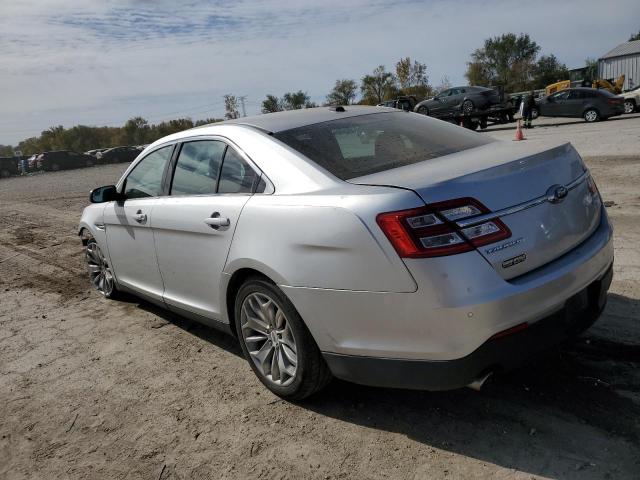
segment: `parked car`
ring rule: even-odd
[[[418,102],[416,97],[412,95],[406,96],[398,96],[396,99],[385,101],[376,106],[380,106],[394,108],[406,111],[413,111]]]
[[[109,149],[107,148],[97,148],[99,149],[94,149],[86,151],[85,154],[94,156],[95,157],[99,152],[103,152]]]
[[[486,136],[426,116],[380,107],[350,106],[289,111],[237,119],[170,135],[152,144],[131,164],[117,184],[93,189],[79,226],[92,286],[107,298],[125,291],[236,336],[251,368],[266,387],[283,398],[301,399],[321,389],[333,376],[366,385],[437,390],[479,385],[493,372],[512,368],[538,352],[588,328],[601,315],[612,276],[613,249],[612,230],[593,178],[575,149],[568,143],[555,144],[499,142]]]
[[[96,158],[102,163],[110,163],[131,162],[140,154],[140,150],[136,147],[126,146],[121,146],[108,149],[97,153]]]
[[[28,172],[37,170],[38,158],[41,154],[37,153],[36,153],[27,158],[25,166],[26,166],[26,171]]]
[[[581,88],[571,88],[560,91],[536,101],[538,111],[538,115],[552,117],[564,117],[583,118],[587,122],[594,122],[600,120],[605,120],[610,117],[620,115],[624,112],[624,102],[622,97],[614,95],[605,89]]]
[[[4,178],[8,177],[12,175],[17,175],[19,172],[18,168],[18,164],[19,158],[15,157],[0,157],[0,178]]]
[[[624,99],[624,113],[630,114],[640,109],[640,84],[638,86],[619,95]]]
[[[447,89],[441,92],[433,98],[418,103],[414,108],[415,112],[438,118],[449,116],[455,114],[472,114],[473,112],[486,110],[494,106],[499,106],[503,103],[500,93],[495,89],[477,86],[463,86]]]
[[[95,159],[89,155],[74,152],[65,150],[45,152],[36,157],[36,168],[39,170],[54,171],[77,168],[81,168],[94,165]]]

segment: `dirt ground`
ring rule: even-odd
[[[0,180],[0,479],[120,479],[239,479],[252,478],[373,479],[480,478],[639,479],[640,471],[640,148],[631,156],[601,156],[602,141],[617,142],[604,134],[593,150],[581,150],[599,185],[615,228],[615,274],[606,310],[601,320],[576,343],[564,346],[507,377],[499,378],[480,393],[467,389],[438,393],[366,388],[335,380],[325,392],[302,404],[285,403],[264,389],[245,362],[234,340],[206,327],[176,317],[133,298],[122,301],[107,301],[89,289],[75,228],[90,188],[115,181],[125,166],[115,165]],[[531,131],[531,141],[545,133],[543,128]]]

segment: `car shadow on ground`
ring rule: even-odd
[[[480,393],[467,389],[444,392],[428,392],[367,387],[335,380],[323,391],[298,405],[318,414],[371,429],[383,430],[403,435],[427,446],[453,452],[519,471],[565,479],[592,477],[597,472],[588,472],[595,464],[588,451],[578,448],[581,442],[598,443],[619,440],[640,450],[640,376],[637,370],[640,363],[640,343],[637,338],[610,339],[588,332],[577,340],[545,353],[522,368],[488,381]],[[201,339],[238,356],[243,355],[236,339],[222,332],[186,319],[150,304],[131,298],[133,303]],[[640,301],[610,293],[607,308],[598,323],[606,323],[623,313],[625,322],[633,322],[640,311]],[[619,469],[615,478],[634,477],[631,472]]]
[[[546,353],[522,368],[489,382],[480,393],[467,389],[445,392],[418,392],[364,387],[335,380],[326,391],[306,403],[306,407],[324,415],[370,428],[395,432],[427,445],[537,475],[550,475],[556,478],[581,478],[596,460],[587,456],[589,449],[576,453],[576,442],[598,442],[602,439],[616,437],[630,443],[640,451],[640,380],[637,369],[640,364],[640,344],[637,337],[612,341],[586,332],[580,339]],[[612,311],[640,312],[640,301],[610,293],[607,309],[599,321],[605,323]],[[633,477],[632,472],[619,471],[621,478]],[[625,321],[633,321],[633,315]]]
[[[555,118],[562,118],[560,117],[538,117],[533,123],[534,128],[549,127],[557,127],[580,124],[586,124],[583,118],[567,118],[562,121],[553,123],[545,123],[545,120],[549,120]],[[498,131],[515,130],[517,127],[517,122],[496,126],[491,126],[487,129],[477,130],[480,132],[484,132],[489,133]],[[605,122],[612,122],[636,119],[640,116],[640,114],[624,114],[619,116],[608,118]]]

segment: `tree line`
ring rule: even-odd
[[[528,34],[507,33],[502,35],[486,39],[483,46],[472,52],[465,73],[469,84],[492,87],[501,86],[508,93],[543,88],[549,84],[570,78],[567,66],[553,54],[539,55],[541,48]],[[48,150],[72,150],[77,151],[121,145],[136,145],[150,143],[166,135],[197,126],[223,120],[215,118],[194,121],[189,118],[180,118],[150,125],[142,116],[130,119],[121,127],[99,127],[80,125],[66,129],[61,126],[51,127],[39,136],[26,139],[19,143],[17,148],[27,155]],[[338,79],[326,97],[323,105],[375,105],[402,95],[413,95],[422,100],[452,86],[446,75],[436,87],[430,83],[426,64],[404,56],[389,70],[381,64],[359,79]],[[261,113],[267,113],[313,107],[318,106],[303,89],[285,93],[281,96],[269,93],[261,103]],[[240,117],[240,97],[229,94],[224,96],[226,120]],[[595,78],[597,70],[597,60],[586,59],[587,74]],[[0,156],[11,156],[15,147],[0,145]],[[629,39],[634,40],[640,38],[640,32]]]

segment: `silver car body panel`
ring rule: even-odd
[[[527,248],[540,244],[540,253],[527,249],[528,260],[503,272],[497,265],[502,258],[518,254],[518,246],[497,251],[495,263],[486,252],[476,250],[446,257],[401,259],[375,221],[378,213],[421,207],[426,203],[468,196],[476,197],[491,210],[504,210],[541,197],[552,184],[567,185],[577,182],[563,203],[574,211],[585,198],[584,183],[577,180],[586,172],[581,160],[570,145],[500,142],[346,182],[342,181],[256,126],[226,123],[176,133],[147,147],[124,173],[123,180],[139,160],[159,146],[191,139],[220,138],[237,148],[269,179],[275,193],[235,196],[164,197],[145,201],[153,203],[147,226],[127,226],[126,209],[137,212],[133,201],[89,205],[84,211],[79,228],[89,230],[111,261],[118,285],[187,312],[207,323],[229,324],[227,289],[234,274],[248,268],[264,274],[280,286],[302,316],[322,352],[393,358],[445,360],[467,355],[498,331],[523,322],[534,322],[560,308],[569,297],[602,275],[613,261],[612,232],[605,212],[600,204],[585,205],[577,224],[559,206],[546,202],[501,218],[514,233],[509,240],[525,235]],[[555,208],[551,232],[556,243],[569,240],[554,251],[544,240],[540,208]],[[202,221],[216,210],[231,219],[226,232],[210,232]],[[526,170],[531,181],[510,185],[505,177]],[[156,274],[160,269],[172,273],[159,287]],[[147,239],[142,247],[137,242],[138,231]],[[568,230],[561,230],[561,222],[569,222]],[[116,225],[124,208],[125,220]],[[106,232],[96,226],[106,224]]]

